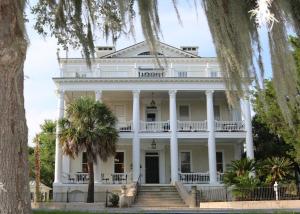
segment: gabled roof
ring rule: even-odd
[[[146,42],[147,41],[143,41],[135,44],[131,46],[124,48],[112,53],[105,55],[99,58],[127,58],[140,57],[144,57],[137,54],[149,51],[149,48]],[[157,49],[158,52],[162,54],[166,57],[174,57],[174,58],[178,57],[183,58],[200,58],[200,57],[191,53],[187,52],[175,47],[169,45],[162,42],[159,42]]]

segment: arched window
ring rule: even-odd
[[[139,53],[138,56],[148,56],[153,55],[149,52],[151,51],[147,51],[145,52]],[[157,54],[159,55],[163,55],[163,54],[158,52]]]

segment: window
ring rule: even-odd
[[[216,152],[216,160],[217,168],[217,172],[221,172],[222,173],[224,169],[223,168],[223,152]]]
[[[179,119],[182,121],[187,121],[191,118],[189,118],[190,115],[189,110],[189,106],[187,105],[180,105],[179,108]]]
[[[124,173],[125,169],[124,171],[124,152],[117,152],[114,160],[114,172],[117,173]]]
[[[220,120],[220,106],[214,105],[214,119],[216,120]]]
[[[181,172],[184,173],[190,173],[191,171],[191,157],[190,152],[181,152],[180,156],[181,164]]]
[[[187,77],[187,72],[185,71],[180,71],[178,72],[177,73],[178,77],[181,78]]]
[[[82,172],[87,173],[88,171],[87,155],[87,154],[88,153],[84,152],[82,154]]]
[[[216,71],[211,71],[210,73],[210,77],[218,77],[218,72]]]

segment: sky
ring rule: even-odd
[[[26,116],[29,133],[28,143],[32,146],[32,139],[40,130],[40,125],[46,119],[57,119],[57,108],[58,98],[56,95],[56,88],[52,78],[59,76],[59,68],[57,60],[56,51],[58,47],[54,38],[44,38],[36,33],[33,27],[35,20],[34,16],[30,14],[30,7],[27,7],[27,13],[29,21],[26,26],[28,35],[30,42],[27,53],[24,70],[26,76],[25,83],[25,104]],[[205,15],[200,6],[197,13],[195,9],[193,1],[182,0],[178,0],[178,6],[182,22],[182,27],[179,23],[171,0],[159,0],[159,12],[163,37],[161,41],[173,46],[178,47],[186,45],[199,46],[199,55],[205,57],[212,57],[216,56],[215,50]],[[139,16],[137,13],[135,27],[136,39],[130,38],[122,37],[117,41],[116,46],[117,50],[134,44],[144,40],[139,20]],[[107,44],[105,39],[104,39],[96,42],[96,45],[112,45],[109,40]],[[71,52],[68,57],[78,56],[77,52]],[[36,0],[29,1],[30,6],[34,5]],[[264,53],[264,57],[268,62],[268,54]],[[263,44],[263,48],[267,48]]]

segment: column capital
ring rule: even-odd
[[[169,90],[169,95],[171,96],[175,96],[177,92],[176,90]]]
[[[207,96],[212,95],[213,95],[214,91],[215,90],[206,90],[205,92]]]
[[[140,92],[140,90],[133,90],[132,92],[134,96],[139,96]]]
[[[55,93],[59,96],[60,95],[64,95],[65,91],[61,89],[57,89],[56,91],[55,89]]]

